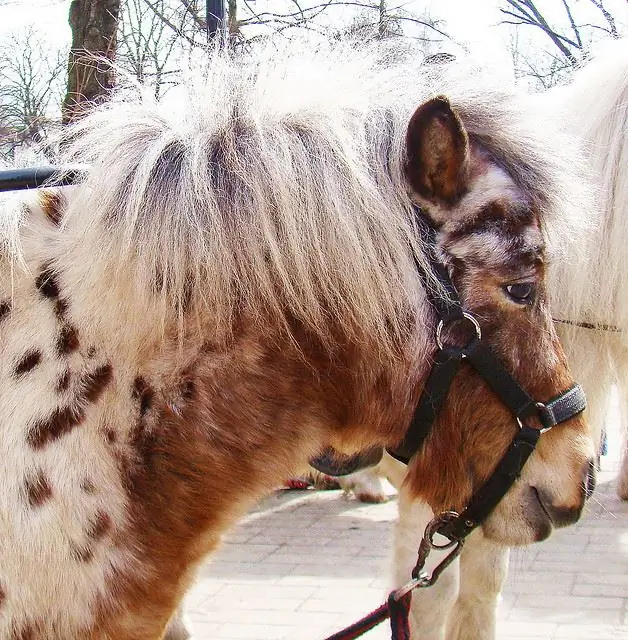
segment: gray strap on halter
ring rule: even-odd
[[[583,389],[578,384],[574,384],[570,389],[564,392],[551,401],[538,405],[540,413],[543,413],[543,421],[546,430],[574,416],[583,411],[586,407],[586,398]]]

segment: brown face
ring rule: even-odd
[[[465,309],[473,314],[481,325],[483,338],[522,387],[537,401],[548,401],[573,385],[553,324],[545,290],[544,247],[538,213],[504,170],[497,166],[482,149],[469,143],[464,126],[445,100],[436,99],[420,107],[409,125],[407,174],[419,204],[438,228],[437,244],[441,259],[448,267]],[[452,386],[445,406],[421,452],[414,458],[409,471],[412,491],[417,498],[428,502],[435,512],[463,509],[471,496],[489,476],[519,428],[510,411],[467,364],[463,365]],[[554,527],[574,523],[581,513],[593,449],[592,435],[581,414],[542,435],[536,450],[525,466],[522,475],[483,526],[487,536],[507,545],[525,544],[546,538]],[[453,327],[445,340],[465,340]]]

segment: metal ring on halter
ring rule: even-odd
[[[466,319],[472,324],[475,331],[476,337],[477,340],[481,340],[482,335],[481,331],[481,327],[476,319],[472,314],[466,312],[462,312],[462,319]],[[442,340],[442,332],[445,326],[445,320],[440,320],[437,326],[436,331],[436,342],[440,350],[442,350],[444,346]],[[457,319],[450,321],[455,322],[459,320]]]
[[[446,511],[433,518],[431,522],[427,525],[423,537],[425,542],[431,549],[438,550],[446,550],[458,543],[458,540],[449,540],[443,544],[438,544],[434,542],[434,538],[435,534],[440,533],[439,529],[444,525],[456,521],[460,516],[456,511]]]

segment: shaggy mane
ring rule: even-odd
[[[259,315],[260,321],[285,324],[291,315],[324,339],[329,337],[330,318],[353,340],[375,344],[386,352],[395,352],[409,327],[403,320],[416,305],[418,284],[412,253],[423,261],[402,169],[406,126],[417,105],[437,94],[447,94],[474,139],[499,163],[506,168],[529,199],[540,208],[544,221],[558,218],[567,237],[577,225],[569,205],[574,183],[567,146],[544,125],[540,134],[535,115],[523,96],[503,91],[464,64],[422,66],[418,57],[389,48],[337,44],[310,49],[293,42],[280,51],[270,47],[247,59],[215,51],[206,70],[194,74],[160,104],[145,95],[125,91],[69,129],[61,162],[92,166],[85,181],[72,197],[64,224],[94,248],[94,260],[113,265],[126,277],[131,273],[181,306],[191,299],[221,335],[229,331],[240,310]]]
[[[607,44],[594,59],[576,72],[570,84],[552,92],[545,98],[560,114],[565,126],[584,141],[590,174],[596,186],[594,206],[586,201],[577,204],[580,211],[573,215],[588,215],[591,219],[586,235],[568,245],[565,261],[555,265],[555,272],[550,280],[554,302],[561,317],[572,321],[615,326],[628,335],[628,299],[622,289],[628,278],[628,263],[625,257],[628,235],[626,204],[628,200],[628,41],[622,40]],[[562,287],[563,282],[572,280],[577,273],[577,282]]]

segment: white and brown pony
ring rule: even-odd
[[[588,420],[600,429],[604,422],[613,385],[617,385],[621,399],[620,410],[624,435],[628,422],[628,263],[625,256],[628,243],[628,42],[621,41],[609,45],[591,62],[576,73],[570,85],[539,97],[537,114],[551,106],[571,132],[584,140],[592,180],[597,184],[595,197],[601,216],[599,222],[569,245],[563,259],[552,262],[548,274],[548,288],[559,335],[574,374],[582,383],[588,397]],[[471,534],[461,555],[459,565],[452,565],[435,588],[415,592],[411,610],[413,638],[435,640],[492,640],[495,636],[495,615],[499,595],[506,577],[509,551],[503,539],[496,539],[489,527]],[[396,579],[400,585],[415,561],[417,536],[428,515],[410,475],[401,489],[399,522],[397,526],[395,552]],[[628,452],[624,452],[616,489],[620,498],[628,500]],[[385,458],[383,470],[401,488],[405,470],[389,458]]]
[[[0,429],[0,637],[18,640],[152,640],[162,637],[199,564],[220,542],[222,534],[260,497],[328,446],[347,452],[401,441],[435,353],[435,317],[416,269],[428,267],[415,216],[416,206],[438,231],[436,251],[450,269],[465,308],[479,318],[484,341],[534,399],[546,401],[573,385],[554,327],[545,287],[546,232],[558,229],[565,238],[586,228],[589,212],[574,220],[571,196],[578,186],[564,139],[547,126],[539,130],[525,100],[455,66],[435,79],[398,52],[336,45],[312,51],[297,44],[242,60],[216,51],[207,70],[179,90],[176,104],[164,105],[124,93],[68,130],[61,162],[90,166],[84,180],[70,189],[47,190],[7,209],[2,218]],[[474,372],[465,370],[455,380],[447,405],[408,475],[407,492],[425,513],[462,507],[493,469],[519,428],[512,415]],[[543,436],[517,482],[484,524],[492,539],[505,545],[530,543],[579,518],[586,497],[582,486],[594,453],[593,433],[578,415]]]

